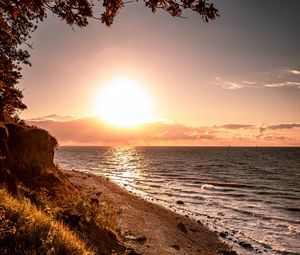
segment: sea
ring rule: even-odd
[[[161,205],[196,221],[200,221],[209,228],[218,233],[221,239],[233,247],[237,254],[247,255],[254,254],[293,254],[300,254],[300,148],[258,147],[58,147],[55,156],[55,162],[62,168],[69,170],[76,170],[105,176],[122,187],[142,198]]]

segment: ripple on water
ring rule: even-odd
[[[237,252],[242,255],[259,254],[275,255],[290,254],[299,254],[300,248],[300,185],[300,148],[224,148],[202,147],[148,147],[126,148],[92,147],[63,147],[58,149],[55,158],[56,163],[65,168],[97,173],[105,175],[120,185],[137,194],[183,214],[188,214],[219,233],[225,241],[232,245]],[[252,249],[247,249],[243,243],[251,245]],[[179,199],[184,204],[176,204]]]

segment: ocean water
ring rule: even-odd
[[[223,240],[231,245],[238,254],[300,254],[300,148],[290,148],[230,147],[136,147],[132,148],[120,147],[61,147],[56,151],[55,160],[61,168],[89,172],[105,176],[131,192],[196,220],[200,220],[211,229],[217,232]],[[184,203],[177,204],[178,200]]]

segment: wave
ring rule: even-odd
[[[56,154],[56,162],[67,169],[73,169],[105,175],[129,190],[158,203],[201,221],[219,233],[226,231],[230,232],[231,243],[239,254],[256,254],[259,250],[263,255],[296,254],[300,250],[299,243],[299,237],[300,223],[299,219],[300,205],[300,192],[299,188],[300,178],[300,149],[270,148],[237,148],[229,150],[225,148],[133,148],[131,155],[129,150],[123,150],[104,148],[83,148],[79,149],[67,147],[58,150]],[[251,244],[255,249],[250,253],[238,243],[243,242]],[[129,158],[128,164],[124,164],[122,158]],[[181,205],[175,204],[179,199],[185,203]],[[254,240],[260,240],[264,243],[259,244]],[[272,243],[281,245],[275,248]]]

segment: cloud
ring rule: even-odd
[[[233,129],[252,129],[256,127],[255,125],[243,124],[228,124],[224,125],[218,126],[213,126],[218,128]]]
[[[216,77],[217,82],[225,89],[233,90],[238,89],[239,89],[247,87],[252,87],[257,83],[254,81],[249,81],[235,82],[227,80],[225,80],[220,77]]]
[[[95,117],[80,118],[76,118],[69,116],[61,116],[54,114],[29,120],[27,120],[28,124],[34,125],[47,130],[56,137],[61,145],[143,145],[219,145],[228,146],[228,144],[235,145],[257,145],[257,143],[265,145],[300,145],[298,128],[300,128],[300,124],[296,123],[275,124],[269,125],[264,124],[260,126],[249,124],[229,124],[209,126],[203,126],[193,127],[176,123],[170,123],[158,122],[146,123],[136,128],[124,129],[110,126]],[[285,130],[292,130],[286,135]]]
[[[283,144],[290,146],[294,146],[299,147],[300,143],[300,141],[299,137],[291,137],[278,135],[274,134],[276,135],[270,135],[266,137],[265,136],[265,141],[269,141],[268,140],[272,142],[277,142],[275,143],[281,142]]]
[[[289,124],[284,123],[286,124],[283,124],[271,125],[266,128],[268,129],[274,130],[279,129],[287,129],[300,128],[300,123],[290,123],[292,124],[288,123]]]
[[[247,88],[259,89],[260,88],[275,88],[292,87],[300,89],[300,82],[299,77],[295,77],[291,76],[291,74],[295,75],[299,75],[300,74],[300,70],[282,70],[280,75],[272,74],[266,74],[265,77],[262,77],[261,81],[252,81],[244,80],[236,81],[224,79],[220,77],[216,77],[216,81],[221,87],[225,89],[232,90]]]
[[[285,87],[295,87],[299,89],[300,89],[300,82],[292,81],[288,81],[284,82],[271,83],[267,84],[262,84],[263,87],[275,88],[276,86],[276,88]]]
[[[297,140],[299,140],[299,134],[293,138],[286,139],[288,138],[286,137],[281,135],[271,134],[265,134],[268,130],[275,131],[279,131],[281,132],[285,130],[295,129],[300,128],[300,123],[281,123],[283,124],[269,125],[264,124],[259,127],[259,134],[255,137],[258,139],[273,140],[294,140],[294,142]]]
[[[243,81],[239,82],[227,81],[223,79],[219,78],[217,78],[217,81],[222,84],[221,85],[224,89],[235,90],[235,89],[250,88],[264,88],[262,87],[269,88],[273,88],[290,87],[294,87],[300,89],[300,81],[293,81],[275,82],[267,83],[251,81]]]
[[[38,121],[36,122],[49,120],[58,121],[66,121],[74,119],[76,119],[75,117],[66,115],[64,116],[63,116],[56,114],[52,114],[44,116],[31,119],[27,120],[33,122]]]
[[[292,70],[287,70],[288,73],[296,75],[300,75],[300,70],[294,70],[296,69]]]
[[[74,118],[62,121],[63,117],[56,115],[51,115],[51,117],[47,116],[29,120],[27,120],[27,124],[35,125],[47,130],[56,137],[61,144],[92,144],[107,145],[137,143],[152,143],[154,144],[162,142],[186,141],[190,142],[193,141],[198,142],[218,139],[214,134],[209,134],[207,127],[191,127],[179,124],[168,124],[161,122],[145,123],[137,128],[123,129],[110,126],[95,117],[91,117],[78,119]]]

